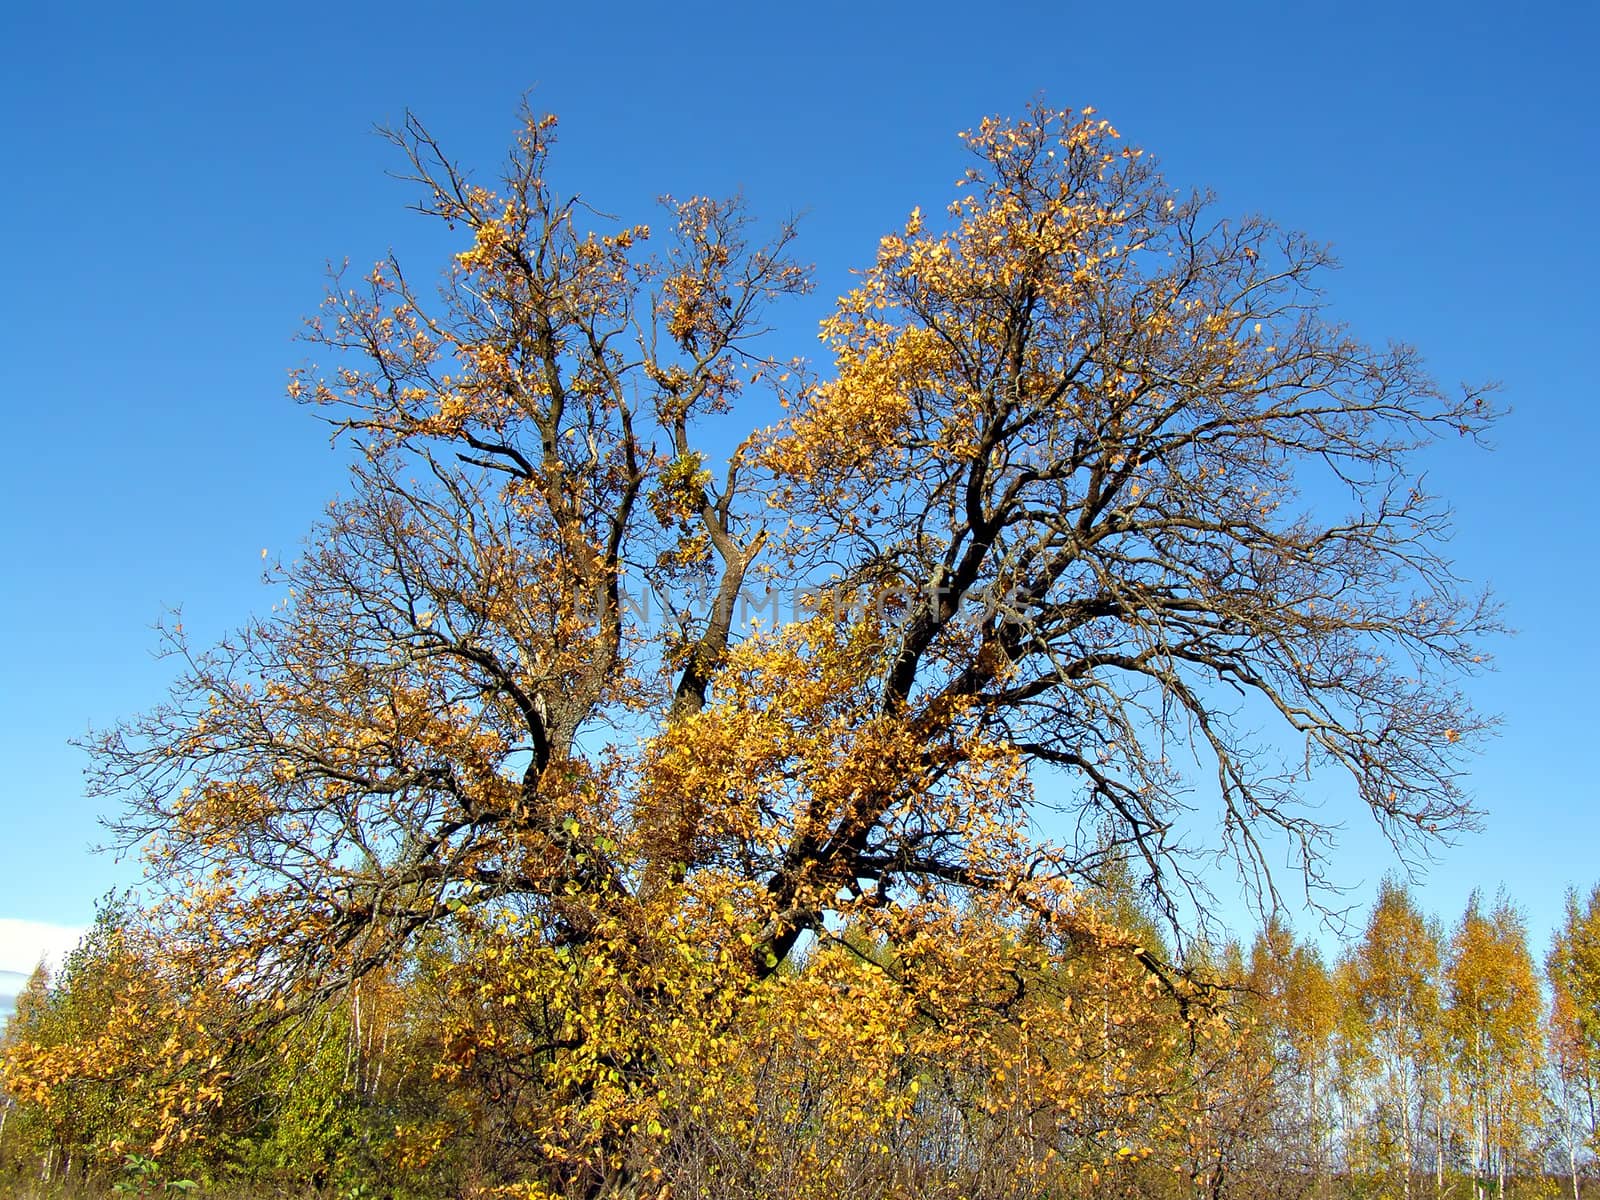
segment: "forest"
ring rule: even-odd
[[[1476,897],[1450,926],[1422,910],[1404,883],[1385,881],[1360,933],[1333,959],[1274,919],[1249,942],[1191,946],[1176,989],[1155,987],[1141,957],[1168,958],[1162,937],[1124,880],[1098,897],[1106,924],[1124,935],[1065,948],[1007,946],[991,964],[938,965],[940,987],[919,1004],[895,1003],[896,982],[927,967],[920,955],[851,931],[799,954],[709,1036],[679,1013],[638,1014],[655,1062],[648,1095],[615,1080],[604,1113],[642,1181],[634,1194],[677,1196],[1184,1197],[1575,1196],[1600,1192],[1600,890],[1569,895],[1566,917],[1540,961],[1514,903]],[[561,1036],[563,997],[504,973],[514,953],[506,934],[430,940],[316,1011],[244,1048],[223,1032],[263,1024],[220,997],[194,1011],[195,988],[129,907],[111,903],[57,976],[35,974],[2,1041],[8,1092],[0,1126],[0,1178],[11,1195],[72,1195],[203,1181],[206,1194],[233,1196],[560,1196],[560,1177],[594,1148],[597,1113],[573,1125],[574,1081],[541,1073],[529,1028],[547,1045]]]
[[[1494,722],[1468,695],[1503,627],[1495,600],[1453,569],[1451,507],[1425,480],[1436,446],[1476,447],[1500,415],[1491,387],[1438,385],[1413,346],[1360,340],[1326,306],[1332,254],[1313,239],[1176,186],[1102,117],[1040,105],[969,128],[954,197],[886,234],[798,356],[779,322],[813,286],[794,221],[762,224],[739,198],[663,198],[652,222],[615,218],[561,177],[555,117],[527,111],[494,187],[454,161],[414,115],[386,133],[406,196],[457,248],[431,273],[388,256],[365,271],[336,270],[287,391],[331,430],[349,476],[294,558],[265,564],[274,603],[216,640],[195,638],[176,616],[160,631],[169,694],[83,743],[112,844],[148,869],[137,896],[112,900],[60,974],[30,982],[0,1046],[0,1168],[13,1192],[614,1200],[676,1197],[1469,1196],[1580,1193],[1594,1162],[1600,1039],[1600,893],[1578,896],[1542,965],[1511,899],[1477,899],[1448,926],[1390,882],[1350,950],[1330,955],[1271,916],[1247,947],[1224,936],[1209,900],[1222,878],[1272,915],[1290,886],[1325,911],[1341,877],[1334,836],[1346,818],[1371,819],[1407,862],[1478,826],[1468,772]]]

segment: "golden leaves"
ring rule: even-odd
[[[1101,201],[1098,193],[1116,194],[1123,185],[1112,176],[1129,163],[1109,148],[1117,134],[1105,122],[1040,110],[1020,123],[989,119],[963,137],[986,165],[969,172],[952,213],[956,224],[944,232],[928,232],[920,208],[913,210],[903,232],[883,237],[875,263],[820,328],[834,355],[834,379],[812,389],[767,447],[764,461],[782,477],[825,492],[846,493],[846,480],[868,490],[906,479],[910,487],[936,469],[927,457],[962,463],[977,453],[983,413],[996,402],[981,381],[1007,364],[1014,318],[1024,305],[1040,334],[1057,323],[1072,329],[1128,269],[1122,262],[1143,236],[1129,231],[1129,207]],[[1054,387],[1052,373],[1071,361],[1073,346],[1029,342],[1021,376],[1009,386]],[[1155,326],[1165,319],[1159,310],[1139,317]]]
[[[480,220],[474,231],[474,244],[470,249],[457,254],[456,261],[463,270],[479,271],[496,264],[516,235],[514,229],[519,215],[513,205],[507,204],[499,218]]]
[[[22,1003],[0,1046],[0,1084],[9,1094],[35,1106],[63,1138],[84,1132],[158,1158],[174,1147],[205,1139],[223,1096],[228,1048],[214,1026],[226,1020],[228,1000],[194,977],[193,964],[163,950],[156,933],[119,908],[109,906],[48,991],[44,986]],[[87,1153],[103,1153],[104,1146],[83,1147]]]
[[[655,486],[648,498],[652,510],[663,527],[684,520],[698,513],[705,500],[706,492],[711,483],[711,473],[705,469],[703,456],[696,452],[689,452],[674,459],[657,474]]]

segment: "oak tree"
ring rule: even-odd
[[[328,361],[295,374],[290,393],[323,411],[356,450],[349,490],[277,578],[286,600],[209,650],[169,631],[180,674],[168,701],[96,739],[93,787],[119,804],[118,837],[146,849],[186,944],[205,948],[228,988],[290,1014],[381,969],[432,928],[481,944],[497,1016],[465,1025],[458,1060],[506,1053],[541,1091],[525,1107],[562,1189],[612,1188],[661,1114],[658,1078],[686,1019],[712,1039],[802,950],[852,927],[895,947],[936,947],[947,967],[989,954],[988,971],[1026,975],[1007,955],[1120,947],[1177,988],[1158,956],[1089,915],[1073,891],[1128,859],[1171,918],[1200,882],[1191,854],[1223,848],[1270,900],[1269,864],[1286,842],[1311,881],[1321,878],[1328,826],[1300,792],[1312,772],[1331,773],[1404,846],[1471,823],[1457,773],[1484,724],[1459,692],[1496,623],[1491,604],[1458,584],[1442,551],[1449,514],[1422,486],[1419,452],[1441,436],[1477,438],[1493,415],[1483,392],[1441,390],[1407,346],[1369,347],[1323,313],[1327,250],[1262,218],[1224,219],[1207,195],[1179,193],[1101,118],[1040,108],[966,133],[970,164],[944,219],[911,213],[822,325],[828,361],[816,367],[778,360],[764,326],[772,305],[809,287],[788,224],[762,234],[737,200],[668,201],[659,227],[607,219],[557,182],[554,118],[528,116],[496,189],[480,185],[412,118],[391,134],[422,212],[463,234],[436,294],[388,258],[360,279],[340,277],[307,336]],[[927,977],[895,970],[896,994],[941,1012]],[[806,592],[752,623],[740,603],[788,587]],[[1212,810],[1220,848],[1188,813]]]

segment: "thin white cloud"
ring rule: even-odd
[[[30,974],[43,957],[53,968],[57,968],[86,931],[82,928],[14,918],[0,918],[0,970]]]

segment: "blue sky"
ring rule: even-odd
[[[0,918],[74,925],[135,868],[86,853],[99,834],[68,739],[154,701],[165,679],[149,626],[174,604],[201,639],[271,602],[258,583],[262,547],[288,555],[341,478],[320,426],[282,397],[286,370],[304,358],[291,335],[319,298],[326,259],[366,263],[393,245],[407,261],[431,266],[445,247],[383,172],[395,163],[369,128],[415,108],[457,157],[490,171],[502,155],[521,93],[562,116],[562,181],[606,209],[648,220],[654,195],[744,191],[758,214],[804,213],[801,254],[817,263],[818,296],[788,313],[800,348],[824,306],[913,204],[937,211],[961,165],[954,134],[990,112],[1017,112],[1037,93],[1060,105],[1092,104],[1163,161],[1174,183],[1215,187],[1226,210],[1262,212],[1332,243],[1346,264],[1329,293],[1334,309],[1370,339],[1416,342],[1444,381],[1500,379],[1512,411],[1488,456],[1446,446],[1430,462],[1432,484],[1457,502],[1459,570],[1494,585],[1519,636],[1496,648],[1501,669],[1475,692],[1506,726],[1472,775],[1488,829],[1442,856],[1423,890],[1425,904],[1453,920],[1471,887],[1508,888],[1543,941],[1567,887],[1600,880],[1590,687],[1600,660],[1590,622],[1600,418],[1588,356],[1599,343],[1591,291],[1600,267],[1588,216],[1600,179],[1589,57],[1600,23],[1587,6],[1408,5],[1142,5],[1124,17],[1106,5],[986,3],[614,6],[345,4],[312,6],[10,5],[0,27],[5,246],[0,301],[7,465],[0,508],[0,754]],[[1354,811],[1337,868],[1359,904],[1392,862]]]

